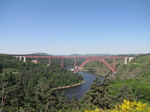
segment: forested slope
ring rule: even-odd
[[[95,79],[93,84],[91,84],[91,88],[90,89],[82,98],[81,103],[82,107],[86,108],[86,110],[90,110],[91,109],[91,111],[84,111],[87,112],[96,112],[100,111],[105,112],[131,112],[129,111],[136,112],[149,112],[150,110],[150,61],[150,55],[148,54],[146,55],[141,55],[134,58],[131,62],[126,65],[123,63],[118,63],[117,66],[117,73],[115,74],[110,74],[110,75],[101,85],[99,80]],[[97,109],[92,109],[90,108],[94,108],[92,105],[97,106]],[[94,61],[93,65],[96,64]],[[136,101],[138,102],[140,103],[136,103]],[[120,104],[123,103],[124,101],[124,104]]]
[[[136,57],[130,62],[128,64],[120,63],[118,67],[117,65],[117,73],[109,76],[112,78],[118,78],[123,80],[124,79],[131,79],[140,77],[144,77],[148,74],[150,73],[150,54],[146,54],[148,55],[141,55]]]
[[[42,63],[36,64],[31,62],[27,62],[25,63],[21,61],[14,59],[12,56],[8,55],[1,55],[0,58],[0,70],[2,73],[3,74],[18,74],[24,78],[25,78],[24,80],[30,79],[31,75],[33,77],[35,76],[36,78],[36,75],[40,77],[44,77],[50,80],[48,81],[51,82],[51,86],[54,87],[58,87],[72,85],[80,82],[83,81],[83,77],[82,76],[78,74],[74,74],[73,72],[67,71],[67,70],[60,67],[59,65],[53,64],[50,66],[46,66],[46,65]]]
[[[105,64],[99,61],[93,61],[89,63],[88,63],[84,66],[82,70],[87,70],[97,75],[104,76],[108,75],[111,71]],[[124,63],[124,59],[116,59],[117,64],[117,68],[121,63]],[[113,67],[113,59],[105,59],[106,62],[109,63],[110,66]]]
[[[148,55],[142,55],[135,57],[132,61],[127,64],[125,64],[124,65],[123,60],[119,60],[119,63],[117,63],[117,73],[113,74],[109,74],[109,75],[106,80],[110,80],[110,82],[107,87],[105,91],[104,89],[102,93],[104,95],[103,98],[96,99],[98,100],[103,99],[103,101],[96,101],[99,102],[103,102],[104,104],[106,103],[108,107],[114,107],[115,104],[120,103],[125,99],[132,101],[135,100],[141,101],[149,104],[150,102],[150,54],[146,54]],[[88,67],[89,65],[92,66],[93,64],[93,68],[97,67],[97,68],[99,67],[99,69],[103,69],[104,64],[98,62],[94,62],[86,66]],[[100,64],[102,66],[99,66]],[[101,91],[101,89],[98,90]],[[106,91],[106,93],[103,92]],[[87,92],[86,95],[88,95]],[[94,92],[90,93],[91,94]]]
[[[0,60],[0,92],[1,106],[0,110],[4,111],[4,110],[9,112],[16,111],[29,112],[31,111],[38,112],[95,112],[99,111],[106,112],[124,112],[128,111],[137,112],[149,112],[150,110],[150,66],[150,55],[143,55],[137,57],[126,65],[123,63],[118,63],[117,72],[116,74],[112,74],[106,79],[105,79],[102,84],[99,78],[94,79],[92,84],[91,84],[90,88],[86,93],[81,99],[77,99],[76,95],[73,96],[72,100],[65,96],[64,92],[59,98],[56,91],[53,87],[61,86],[63,84],[67,85],[71,83],[70,80],[75,82],[83,80],[81,76],[67,71],[56,65],[48,66],[43,65],[42,63],[38,64],[30,63],[22,63],[24,62],[14,60],[11,56],[1,57]],[[60,81],[56,81],[59,77]],[[62,82],[68,80],[66,83]]]
[[[118,59],[116,60],[117,64],[117,73],[113,75],[111,75],[111,78],[129,79],[136,78],[134,77],[139,77],[145,74],[150,73],[150,54],[146,54],[144,55],[140,55],[135,57],[132,61],[127,64],[124,64],[124,59]],[[105,76],[110,73],[110,69],[104,64],[102,62],[94,61],[89,63],[84,66],[83,70],[88,70],[96,74],[101,76]],[[105,60],[113,67],[113,61],[114,60],[110,59]]]
[[[83,77],[79,74],[75,74],[72,72],[62,68],[60,66],[53,64],[55,65],[48,66],[44,64],[41,63],[37,64],[31,62],[27,62],[25,63],[21,61],[16,60],[16,59],[9,55],[0,55],[0,90],[1,108],[2,112],[5,110],[12,112],[13,111],[17,111],[21,109],[28,111],[33,109],[38,111],[41,110],[51,109],[55,107],[54,111],[55,109],[56,111],[56,103],[58,103],[58,100],[56,90],[52,89],[55,88],[65,86],[69,86],[83,81]]]

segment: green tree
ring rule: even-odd
[[[100,106],[100,102],[102,98],[103,88],[102,88],[100,79],[97,77],[97,78],[93,80],[93,82],[90,87],[90,89],[83,97],[81,101],[81,103],[84,107],[88,108],[86,107],[91,108],[94,106],[92,105],[96,105]]]
[[[74,109],[79,109],[80,105],[78,100],[76,94],[74,94],[72,100],[72,102],[71,102]]]
[[[59,102],[58,107],[63,111],[67,110],[70,106],[71,103],[68,97],[66,96],[64,91],[63,91],[60,98],[59,97]]]
[[[35,93],[35,97],[36,109],[38,111],[43,111],[47,112],[51,110],[52,111],[56,111],[57,109],[58,100],[56,90],[52,89],[50,85],[50,82],[44,78],[41,78],[38,82],[38,83],[35,89],[36,89]]]
[[[103,83],[102,84],[103,90],[102,97],[103,97],[100,103],[100,107],[103,108],[107,108],[108,109],[114,107],[116,103],[117,95],[113,95],[111,92],[111,87],[108,86],[111,84],[111,80],[109,79],[104,79]]]
[[[125,100],[134,101],[135,99],[135,95],[130,87],[126,82],[121,88],[119,92],[117,97],[118,103],[122,103],[124,99]]]
[[[109,79],[105,79],[102,84],[100,80],[97,76],[97,78],[93,80],[93,82],[90,87],[90,90],[86,93],[87,94],[83,96],[82,101],[82,102],[86,102],[82,104],[87,105],[90,107],[90,104],[92,108],[92,105],[96,105],[100,108],[109,108],[113,107],[111,106],[113,102],[111,101],[114,100],[116,101],[116,97],[113,97],[113,96],[110,91],[109,89],[109,85],[111,84]]]
[[[20,81],[18,76],[15,74],[16,75],[9,73],[11,74],[8,74],[2,73],[0,77],[1,77],[0,82],[1,90],[0,92],[1,106],[2,111],[7,111],[5,110],[14,111],[19,111],[19,109],[22,105],[22,98],[23,96],[22,85]]]
[[[86,94],[84,94],[80,100],[80,106],[83,108],[87,109],[91,109],[93,105],[92,102],[93,99],[91,95],[90,96],[90,91],[87,91]]]

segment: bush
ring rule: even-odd
[[[116,105],[115,109],[114,109],[110,112],[150,112],[150,107],[148,107],[146,103],[139,102],[133,101],[135,102],[129,102],[131,101],[124,100],[124,102],[122,104],[118,105]]]

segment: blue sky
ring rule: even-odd
[[[113,54],[146,53],[150,53],[150,0],[0,0],[0,53],[23,54],[33,53],[38,52],[44,52],[55,55],[62,54],[62,55],[78,53],[81,54],[87,54],[92,53],[97,54],[104,53]]]

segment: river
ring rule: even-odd
[[[61,94],[63,90],[65,92],[66,96],[71,97],[75,94],[77,95],[77,98],[81,98],[86,92],[86,91],[90,89],[90,86],[92,82],[93,84],[93,80],[97,77],[99,77],[102,83],[103,79],[103,77],[98,76],[91,73],[90,72],[80,71],[81,72],[77,72],[82,75],[84,79],[84,83],[80,85],[73,87],[69,88],[61,89],[58,90],[58,94]]]

